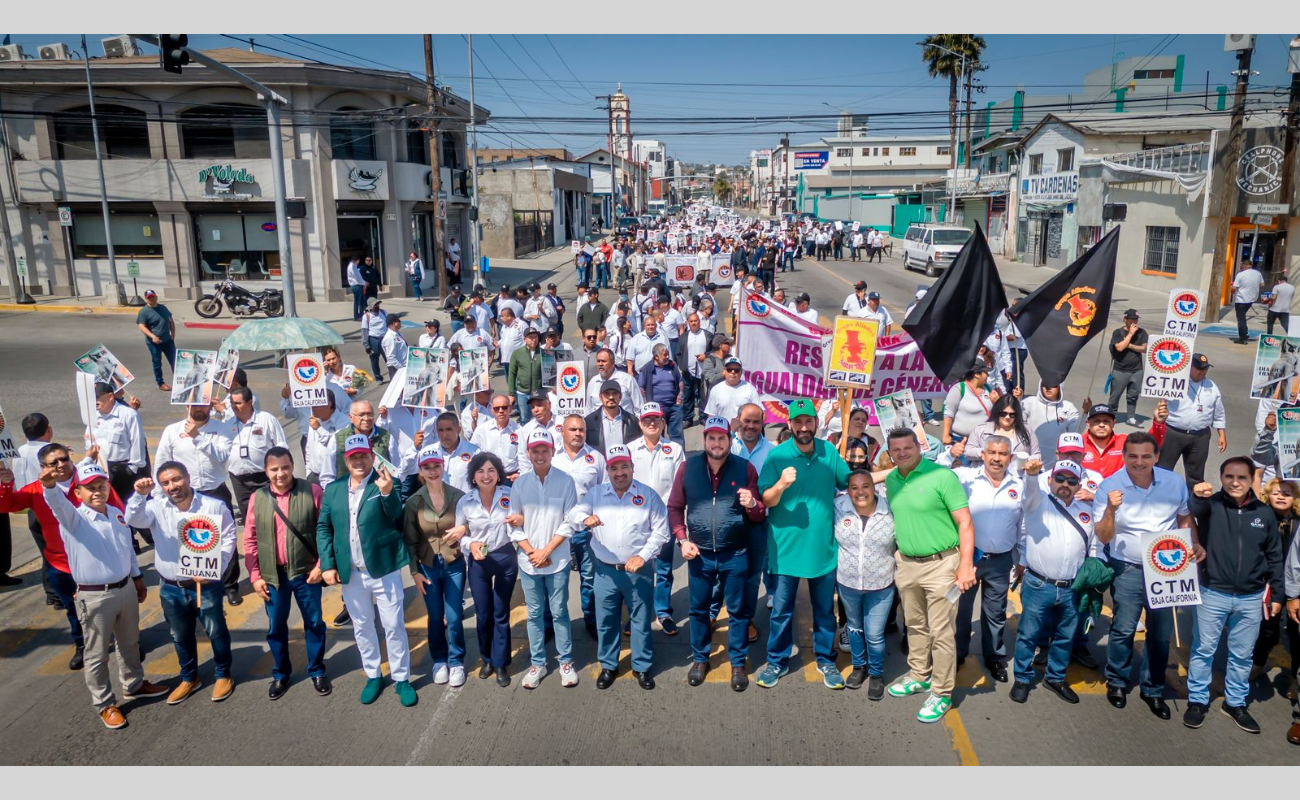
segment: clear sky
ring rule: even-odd
[[[804,119],[775,124],[734,121],[695,124],[663,118],[809,115],[835,113],[823,103],[863,114],[905,111],[947,111],[948,82],[929,77],[920,59],[919,36],[890,35],[816,36],[631,35],[573,36],[475,34],[475,100],[498,117],[482,133],[479,146],[567,147],[577,155],[605,145],[605,126],[575,120],[605,117],[594,95],[612,93],[619,81],[631,101],[634,135],[662,140],[679,160],[736,164],[747,163],[750,150],[776,146],[782,130],[789,130],[794,143],[814,141],[834,128],[833,121]],[[1113,56],[1186,55],[1185,91],[1203,90],[1208,72],[1210,87],[1233,82],[1234,55],[1222,51],[1223,35],[987,35],[986,70],[977,76],[986,91],[975,96],[974,106],[1008,98],[1021,85],[1030,94],[1072,94],[1092,99],[1109,87],[1083,87],[1084,73],[1110,64]],[[395,68],[424,75],[421,35],[255,35],[257,47],[271,53],[370,68]],[[468,97],[468,47],[461,34],[434,35],[437,81]],[[1254,58],[1252,87],[1290,85],[1286,69],[1287,35],[1259,34]],[[40,44],[62,41],[76,48],[79,35],[14,36],[32,56]],[[220,35],[191,35],[192,47],[248,47],[245,43]],[[925,118],[916,129],[945,132],[946,122]],[[500,117],[562,117],[556,122],[509,121]],[[98,34],[89,36],[91,54],[100,55]]]

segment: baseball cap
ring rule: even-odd
[[[1207,369],[1212,367],[1206,355],[1201,353],[1195,353],[1192,358],[1191,367],[1197,369]]]
[[[424,464],[433,462],[444,463],[445,459],[437,446],[430,446],[422,449],[419,453],[417,462],[419,466],[423,466]]]
[[[1116,414],[1110,405],[1106,404],[1096,404],[1091,407],[1086,418],[1089,420],[1095,416],[1104,415],[1115,418]]]
[[[622,387],[617,380],[610,379],[612,380],[606,380],[601,384],[600,395],[610,391],[616,391],[622,394]]]
[[[156,291],[152,289],[147,289],[144,293],[144,297],[156,297],[157,295]]]
[[[549,396],[544,392],[536,392],[528,397],[527,401],[530,405],[535,402],[549,401]]]
[[[653,416],[663,417],[664,414],[659,403],[655,402],[643,402],[638,418],[643,419]]]
[[[1124,313],[1124,319],[1138,319],[1139,315],[1138,311],[1134,308],[1128,308]]]
[[[719,431],[729,436],[731,432],[729,422],[725,418],[714,416],[708,418],[705,423],[703,433],[706,434],[711,431]]]
[[[811,416],[816,417],[816,408],[810,399],[806,398],[799,398],[790,402],[788,409],[788,418],[791,420],[801,416]]]
[[[429,327],[440,328],[440,321],[435,319],[433,320],[428,320],[424,322],[424,326]]]
[[[867,289],[868,285],[866,281],[858,281],[853,288],[856,290],[863,290]]]
[[[630,463],[632,461],[628,447],[621,445],[614,445],[607,450],[606,457],[606,464],[611,465],[618,461],[626,461]]]
[[[538,428],[531,431],[526,440],[526,449],[530,449],[535,446],[540,445],[544,445],[555,449],[554,439],[550,431],[542,428]]]
[[[90,462],[79,465],[77,469],[77,478],[79,483],[86,483],[101,478],[108,480],[108,473],[98,463]]]
[[[1083,440],[1081,434],[1072,432],[1061,433],[1058,438],[1057,449],[1058,452],[1084,452],[1084,447]]]
[[[868,299],[879,300],[881,296],[879,292],[873,291],[868,294]]]
[[[981,359],[977,359],[972,365],[969,372],[976,373],[988,373],[990,369],[986,362]]]
[[[364,435],[355,434],[348,437],[345,441],[345,457],[361,452],[368,453],[372,451],[370,440]]]
[[[530,328],[525,331],[524,336],[526,338],[530,336],[536,337],[540,335],[539,331],[533,328]]]
[[[1064,473],[1078,478],[1082,477],[1083,473],[1082,469],[1078,463],[1070,460],[1058,460],[1055,464],[1052,470],[1052,475]]]
[[[723,344],[732,344],[734,343],[732,338],[722,333],[715,333],[711,340],[711,346],[715,349]]]
[[[733,365],[741,366],[742,364],[741,360],[734,356],[729,356],[724,362],[724,368],[727,366]]]

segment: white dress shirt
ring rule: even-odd
[[[172,460],[182,463],[189,473],[191,485],[198,492],[212,491],[227,481],[227,466],[232,450],[231,430],[228,424],[209,419],[193,439],[183,435],[187,420],[181,420],[166,427],[162,434],[155,455],[153,466],[155,473],[159,465]]]
[[[434,335],[426,332],[420,335],[418,341],[418,346],[424,348],[430,348],[443,349],[447,346],[445,337],[441,334]]]
[[[705,410],[707,416],[718,416],[728,420],[735,419],[741,407],[747,404],[753,403],[761,406],[761,397],[749,381],[743,380],[735,387],[730,385],[724,380],[720,381],[709,390],[708,401]]]
[[[627,413],[636,416],[645,399],[636,379],[625,371],[616,368],[608,379],[597,373],[588,381],[587,402],[587,407],[590,411],[601,407],[600,396],[601,387],[606,380],[615,380],[622,389],[622,395],[620,401],[620,407]]]
[[[522,320],[525,314],[524,305],[512,297],[499,300],[497,303],[496,314],[499,319],[502,311],[507,308],[511,309],[517,319]]]
[[[772,442],[762,436],[752,450],[748,446],[738,434],[732,434],[731,453],[744,459],[754,467],[756,472],[761,472],[767,456],[775,446]]]
[[[556,450],[552,463],[554,467],[564,472],[574,480],[577,493],[580,498],[605,479],[606,475],[604,456],[588,445],[584,445],[576,454],[570,454],[566,447],[561,446]]]
[[[349,287],[359,285],[365,285],[365,280],[359,265],[357,262],[354,261],[349,263],[347,270],[347,278]]]
[[[426,445],[435,440],[437,412],[433,410],[415,409],[400,405],[386,410],[387,414],[383,421],[383,428],[389,432],[389,460],[399,469],[401,479],[412,476],[418,472],[418,449],[415,445],[415,436],[420,432],[425,433],[422,442]]]
[[[683,335],[686,339],[685,348],[685,364],[678,366],[692,377],[697,379],[702,377],[702,362],[696,359],[702,355],[708,355],[711,336],[702,326],[699,331],[692,332],[688,329]],[[672,355],[676,359],[676,354]]]
[[[327,484],[333,477],[336,464],[336,432],[350,424],[349,418],[336,410],[330,418],[320,421],[318,430],[310,429],[310,423],[303,429],[307,436],[304,468],[308,474],[316,474],[323,485]]]
[[[459,438],[457,447],[451,451],[446,450],[438,439],[434,443],[444,460],[445,482],[459,489],[468,495],[470,491],[470,479],[468,473],[469,462],[479,450],[477,446],[463,438]]]
[[[133,544],[133,534],[126,524],[124,514],[113,506],[107,506],[106,513],[97,512],[85,505],[73,506],[65,492],[56,486],[44,489],[43,494],[46,504],[59,523],[59,533],[67,556],[71,574],[77,584],[113,584],[127,577],[139,577],[140,573]]]
[[[1093,507],[1094,522],[1101,520],[1107,507],[1107,499],[1110,491],[1121,490],[1124,494],[1123,501],[1115,513],[1114,538],[1107,545],[1112,558],[1132,564],[1140,564],[1142,560],[1141,534],[1147,532],[1171,531],[1178,529],[1178,517],[1189,515],[1187,484],[1183,478],[1168,470],[1155,466],[1151,485],[1146,490],[1135,486],[1125,467],[1103,480],[1096,492]]]
[[[494,416],[490,416],[486,421],[480,421],[471,441],[479,449],[495,454],[501,459],[507,475],[518,472],[519,459],[518,454],[520,442],[518,423],[509,419],[505,428],[499,427]]]
[[[1216,429],[1226,429],[1226,416],[1221,392],[1211,379],[1207,377],[1199,382],[1189,380],[1185,398],[1167,399],[1169,414],[1166,424],[1184,431],[1198,431],[1212,427]]]
[[[470,543],[481,542],[485,544],[485,552],[490,553],[510,544],[515,530],[505,521],[507,516],[515,513],[511,506],[511,488],[499,484],[495,489],[489,509],[484,509],[478,488],[466,493],[458,503],[455,514],[457,526],[465,525],[468,530],[462,541],[462,548],[468,552]]]
[[[975,546],[988,555],[1001,554],[1011,551],[1018,541],[1023,513],[1025,485],[1023,480],[1008,470],[999,485],[994,486],[983,465],[976,467],[961,467],[954,470],[967,493],[974,530]]]
[[[668,348],[668,341],[663,329],[658,329],[653,337],[649,336],[643,331],[635,335],[630,341],[627,348],[626,360],[632,361],[634,369],[637,373],[653,359],[653,349],[656,344],[661,344]]]
[[[381,341],[381,346],[387,366],[395,368],[404,367],[406,364],[409,346],[399,331],[390,328],[385,333]]]
[[[621,498],[608,481],[601,482],[584,495],[570,513],[569,520],[575,526],[582,527],[584,519],[593,515],[598,517],[602,524],[592,528],[590,544],[594,557],[607,565],[622,565],[636,555],[649,563],[670,539],[665,502],[651,488],[634,478]]]
[[[566,518],[578,501],[576,484],[565,472],[553,466],[544,480],[537,477],[534,471],[520,477],[511,488],[511,497],[516,512],[525,516],[523,529],[512,529],[511,540],[515,542],[527,541],[533,549],[544,549],[557,534],[569,539],[575,529]],[[570,562],[570,547],[562,544],[552,552],[550,566],[535,568],[522,548],[518,550],[518,566],[521,571],[533,575],[558,573],[567,569]]]
[[[448,343],[448,347],[458,344],[464,349],[483,348],[483,347],[492,348],[492,340],[490,335],[484,333],[482,328],[480,328],[471,333],[467,328],[462,328],[453,334]]]
[[[462,437],[471,441],[476,428],[493,420],[493,416],[488,405],[479,403],[471,398],[460,413],[460,420]],[[476,422],[473,412],[476,407],[478,411]]]
[[[501,325],[498,330],[500,353],[499,353],[501,365],[508,365],[512,353],[524,345],[524,337],[528,327],[520,318],[509,325]]]
[[[549,302],[540,297],[528,299],[524,314],[524,319],[530,329],[538,331],[543,337],[551,327],[551,320],[546,311],[551,310]]]
[[[234,419],[230,423],[233,432],[230,459],[227,466],[231,474],[246,475],[264,470],[266,453],[271,447],[287,447],[286,437],[280,424],[276,418],[267,412],[254,412],[246,423]]]
[[[126,462],[133,469],[140,469],[146,466],[148,461],[146,440],[141,427],[138,412],[126,405],[115,402],[108,413],[97,412],[93,425],[86,428],[84,436],[86,449],[90,449],[92,442],[99,446],[101,455],[106,462]],[[89,581],[93,583],[103,583],[103,581]]]
[[[490,325],[495,316],[491,308],[483,303],[472,303],[468,308],[467,313],[473,315],[477,321],[478,329],[485,332],[490,331]]]
[[[231,559],[235,557],[237,534],[232,514],[224,502],[195,491],[187,509],[181,510],[165,496],[133,494],[126,506],[125,521],[130,527],[150,529],[153,534],[155,549],[153,567],[162,578],[174,581],[183,580],[177,575],[180,550],[179,535],[181,520],[195,514],[205,515],[217,521],[220,532],[220,568],[223,575]]]
[[[602,408],[599,418],[601,422],[604,446],[606,451],[612,446],[628,444],[624,441],[625,412],[620,408],[618,414],[611,418]]]
[[[855,291],[848,294],[843,303],[842,308],[842,312],[847,316],[855,318],[862,318],[869,310],[865,294],[860,300]]]
[[[1023,525],[1020,538],[1020,564],[1048,580],[1073,580],[1086,558],[1100,550],[1094,531],[1094,519],[1091,505],[1077,500],[1066,506],[1045,492],[1038,480],[1031,480],[1026,483]],[[1084,537],[1062,512],[1061,507],[1088,536]]]
[[[648,444],[644,436],[629,443],[628,448],[632,458],[634,474],[638,480],[647,485],[666,501],[678,469],[685,460],[685,450],[680,444],[661,437],[653,447]]]
[[[369,484],[369,476],[359,483],[354,484],[352,477],[348,475],[348,498],[349,520],[349,540],[350,562],[353,568],[363,572],[367,572],[357,519],[361,504],[361,500]]]
[[[18,457],[10,467],[14,475],[14,488],[22,488],[37,480],[41,471],[38,455],[39,451],[50,443],[42,440],[27,441],[18,447]]]
[[[529,434],[535,430],[544,428],[552,434],[556,447],[556,456],[562,449],[564,419],[552,413],[548,423],[545,425],[535,416],[527,423],[517,428],[518,439],[520,443],[526,445]],[[525,453],[524,457],[517,459],[517,469],[522,475],[532,471],[532,465]],[[480,419],[480,426],[487,424],[484,420]],[[491,420],[490,413],[487,419]]]

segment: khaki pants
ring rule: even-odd
[[[109,677],[108,650],[110,644],[115,638],[119,670],[119,678],[124,694],[138,688],[145,679],[139,651],[139,607],[135,586],[131,580],[124,585],[108,591],[90,592],[81,589],[76,596],[76,610],[84,631],[85,645],[83,673],[95,708],[101,710],[117,703]]]
[[[960,557],[957,549],[940,558],[931,560],[917,560],[897,552],[895,581],[906,623],[909,649],[908,663],[912,679],[922,682],[930,681],[933,695],[950,698],[955,683],[956,667],[955,621],[958,607],[944,596],[954,584]]]

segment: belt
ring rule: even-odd
[[[979,560],[982,560],[994,557],[1003,556],[1008,554],[1012,551],[1005,551],[996,553],[988,552],[982,552]]]
[[[1171,430],[1190,436],[1198,436],[1208,434],[1210,431],[1210,427],[1194,430],[1190,430],[1182,428],[1166,423],[1166,427]]]
[[[1058,588],[1070,588],[1073,584],[1074,580],[1054,580],[1046,577],[1031,568],[1026,568],[1026,571],[1043,582]]]
[[[180,588],[189,589],[197,588],[194,580],[176,581],[159,576],[162,583]]]
[[[600,561],[601,564],[614,570],[619,571],[626,571],[626,566],[623,564],[610,564],[606,562]]]
[[[79,592],[83,591],[98,592],[109,591],[125,586],[130,578],[129,576],[114,583],[108,584],[83,584],[79,583],[77,586]]]
[[[912,556],[900,553],[904,558],[910,561],[928,562],[941,560],[948,555],[958,551],[958,547],[953,547],[936,553],[924,556]]]

